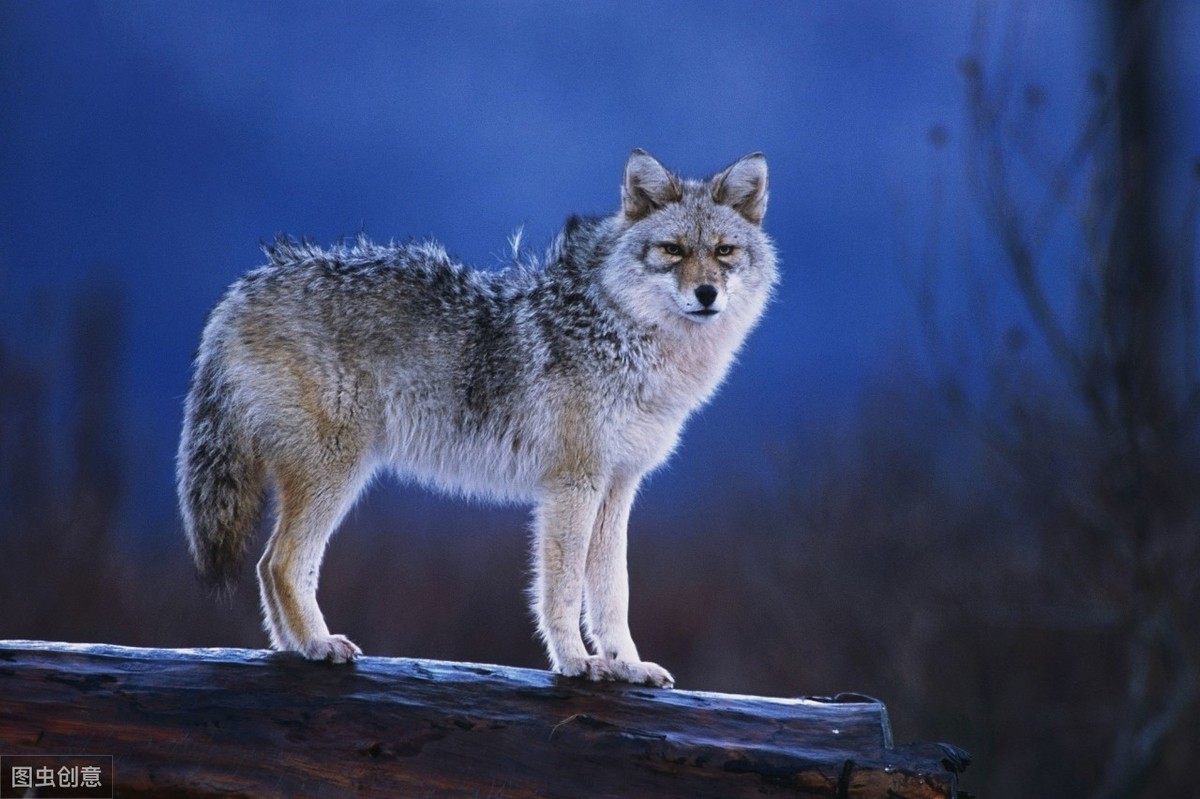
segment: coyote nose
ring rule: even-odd
[[[716,300],[718,295],[718,290],[713,285],[707,284],[702,284],[695,289],[694,293],[698,301],[706,308],[710,307]]]

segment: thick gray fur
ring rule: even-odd
[[[178,460],[178,490],[186,535],[201,578],[222,590],[231,589],[263,508],[268,481],[277,488],[278,519],[258,569],[265,625],[273,646],[336,662],[353,659],[360,650],[344,636],[330,634],[315,599],[319,568],[329,537],[368,481],[381,468],[437,489],[496,500],[535,503],[532,606],[553,667],[563,674],[671,685],[668,671],[640,659],[629,632],[625,539],[629,509],[642,476],[669,457],[686,418],[713,394],[778,281],[773,246],[760,226],[767,202],[766,161],[759,153],[747,156],[707,181],[683,180],[637,149],[626,164],[618,213],[604,218],[571,218],[539,264],[519,264],[491,273],[456,264],[436,243],[377,245],[364,239],[327,249],[283,238],[266,248],[268,263],[235,282],[211,314],[203,334],[187,401]]]

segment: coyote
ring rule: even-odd
[[[551,664],[559,674],[671,687],[674,679],[664,667],[642,660],[628,627],[627,520],[640,480],[672,453],[685,420],[713,394],[766,305],[778,278],[773,244],[761,227],[768,197],[766,158],[749,154],[706,181],[681,179],[639,148],[626,160],[619,211],[607,218],[570,218],[540,261],[481,272],[456,263],[436,243],[374,244],[363,238],[328,249],[282,237],[264,248],[268,263],[234,282],[206,321],[187,398],[177,464],[177,490],[188,544],[201,579],[217,590],[230,592],[260,516],[268,480],[277,490],[277,520],[257,569],[265,627],[274,648],[341,663],[362,653],[347,637],[330,633],[316,599],[319,569],[329,537],[373,475],[382,468],[431,487],[481,498],[534,503],[532,609]]]

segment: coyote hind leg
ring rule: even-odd
[[[331,634],[316,599],[320,568],[328,541],[365,482],[365,475],[354,475],[350,470],[328,471],[318,478],[310,471],[293,473],[277,473],[278,495],[278,520],[258,566],[258,573],[265,628],[275,649],[296,651],[311,659],[340,663],[352,660],[361,654],[360,648],[343,635]]]

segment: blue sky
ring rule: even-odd
[[[159,517],[172,508],[172,459],[190,361],[206,313],[232,279],[261,261],[257,243],[281,232],[327,241],[362,231],[379,240],[436,237],[456,256],[483,267],[498,263],[508,234],[523,224],[527,242],[540,248],[570,213],[608,213],[616,207],[621,166],[631,147],[643,147],[685,175],[707,175],[750,150],[766,151],[773,181],[766,227],[778,241],[785,278],[777,301],[718,399],[693,424],[679,455],[642,501],[652,505],[705,496],[716,481],[712,464],[762,464],[772,440],[852,412],[859,389],[919,351],[910,278],[896,256],[898,244],[919,239],[933,174],[954,174],[958,150],[932,151],[929,127],[944,123],[956,143],[962,114],[959,60],[968,51],[978,11],[988,11],[987,39],[995,44],[1024,7],[1016,64],[1047,89],[1050,126],[1070,127],[1102,37],[1086,0],[1021,4],[923,0],[901,3],[858,2],[614,3],[11,2],[0,5],[0,313],[0,332],[20,350],[52,364],[57,343],[35,314],[98,276],[116,279],[128,295],[128,349],[121,381],[125,428],[137,459],[135,502]],[[1171,31],[1167,76],[1179,87],[1200,85],[1200,14],[1192,3],[1167,4]],[[1200,103],[1182,87],[1172,97],[1171,120],[1181,158],[1200,149]]]

